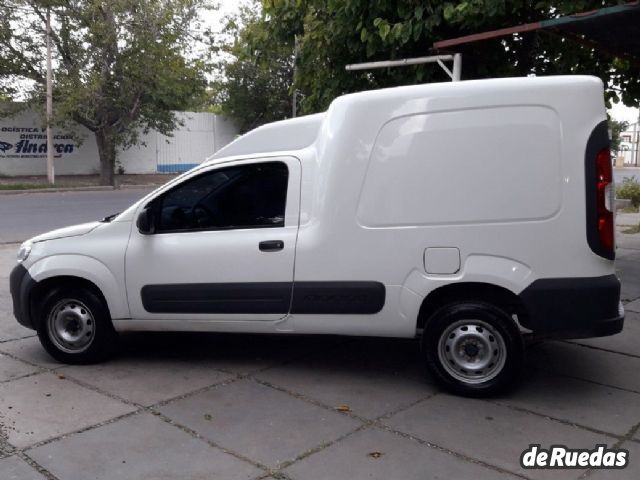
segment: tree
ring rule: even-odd
[[[247,131],[261,124],[283,119],[291,115],[291,99],[294,67],[293,40],[274,42],[270,40],[270,32],[260,13],[260,4],[254,1],[252,5],[241,7],[240,12],[229,19],[224,31],[230,39],[219,48],[225,54],[217,65],[220,76],[212,85],[210,104],[220,108],[221,113],[234,119],[241,133]]]
[[[625,121],[618,121],[612,118],[608,114],[609,129],[611,133],[611,142],[610,149],[612,153],[617,154],[620,149],[621,137],[621,133],[625,131],[628,127],[629,123]]]
[[[303,112],[323,111],[336,96],[358,90],[436,81],[447,81],[448,77],[438,68],[431,65],[355,72],[345,72],[345,64],[367,61],[424,56],[435,41],[603,7],[625,1],[604,2],[600,0],[560,1],[545,0],[534,2],[495,0],[435,1],[400,0],[381,2],[369,0],[263,0],[263,13],[258,21],[268,33],[254,48],[267,48],[272,44],[288,45],[291,53],[294,36],[299,37],[299,52],[293,85],[304,93]],[[455,50],[463,53],[463,78],[480,78],[534,74],[590,74],[600,76],[607,87],[607,100],[617,100],[618,94],[626,105],[634,106],[640,104],[640,76],[637,68],[626,61],[607,56],[582,45],[543,32],[535,34],[517,35],[470,44]]]
[[[195,49],[198,42],[206,40],[207,36],[194,33],[193,29],[200,10],[209,6],[205,0],[14,0],[0,7],[4,16],[0,22],[0,79],[29,80],[33,86],[27,93],[30,103],[42,103],[45,82],[44,61],[44,30],[46,10],[51,8],[53,30],[52,41],[57,60],[55,69],[54,94],[55,122],[62,125],[74,120],[95,134],[100,160],[101,184],[113,184],[117,147],[126,148],[137,143],[139,132],[155,129],[164,134],[170,134],[178,120],[172,111],[182,109],[205,90],[207,83],[205,76],[211,49]]]

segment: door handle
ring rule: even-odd
[[[283,249],[284,247],[284,242],[281,240],[271,240],[267,241],[263,241],[259,243],[259,249],[262,251],[278,251]]]

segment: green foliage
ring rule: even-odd
[[[640,207],[640,183],[637,182],[634,177],[624,177],[623,180],[622,185],[619,185],[616,189],[616,197],[622,199],[627,199],[631,200],[631,204],[636,208]]]
[[[57,187],[47,184],[41,184],[19,183],[14,183],[10,184],[0,184],[0,190],[6,191],[17,190],[29,190],[33,189],[52,188]]]
[[[128,147],[138,142],[138,133],[152,128],[168,135],[175,127],[177,120],[171,110],[181,110],[204,92],[207,82],[204,74],[211,65],[209,57],[213,51],[208,49],[195,50],[194,45],[206,40],[209,35],[193,33],[199,10],[208,6],[207,0],[31,0],[11,0],[5,3],[0,22],[0,84],[5,85],[28,79],[31,83],[25,94],[32,105],[44,105],[45,63],[44,25],[47,6],[51,8],[53,23],[52,43],[56,62],[54,85],[54,123],[61,127],[72,120],[83,125],[95,134],[100,155],[102,183],[112,183],[116,146]]]
[[[611,132],[611,139],[610,148],[613,153],[617,154],[620,149],[620,145],[621,139],[620,135],[629,127],[629,123],[625,121],[617,121],[608,116],[609,129]]]
[[[259,14],[260,6],[256,3],[250,7],[242,8],[238,15],[228,19],[225,31],[230,40],[220,48],[224,55],[218,65],[221,77],[212,83],[209,100],[210,110],[218,108],[221,113],[234,119],[242,133],[259,125],[292,116],[292,90],[294,59],[294,36],[274,42],[270,37],[269,22]]]
[[[266,42],[254,44],[254,48],[269,48],[272,44],[288,45],[291,54],[294,35],[299,36],[299,55],[293,84],[305,94],[302,110],[309,113],[323,110],[338,95],[359,90],[436,81],[447,81],[448,77],[438,68],[432,65],[354,72],[345,72],[344,65],[351,63],[428,55],[432,44],[439,40],[551,18],[563,14],[579,12],[625,2],[624,0],[609,2],[598,0],[529,2],[497,0],[435,1],[399,0],[382,2],[370,0],[263,0],[264,15],[256,20],[268,34]],[[608,57],[576,43],[543,33],[521,36],[517,35],[474,43],[455,49],[463,54],[463,78],[478,78],[508,76],[566,74],[592,74],[600,77],[608,87],[607,101],[617,101],[618,94],[626,105],[637,106],[640,102],[640,76],[637,69],[625,61]]]

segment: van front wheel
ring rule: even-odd
[[[508,313],[499,307],[481,302],[450,303],[436,311],[426,322],[423,334],[422,345],[427,366],[432,375],[449,390],[461,395],[478,397],[492,395],[504,390],[514,383],[522,366],[524,353],[523,340],[517,327]]]
[[[62,287],[50,291],[45,297],[38,316],[37,331],[40,342],[47,352],[58,361],[71,364],[83,364],[97,362],[107,358],[113,351],[117,341],[117,334],[113,328],[107,306],[102,298],[90,289],[78,287]]]

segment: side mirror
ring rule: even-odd
[[[154,219],[153,208],[148,207],[141,211],[137,218],[136,225],[138,229],[141,234],[146,235],[155,233],[155,224]]]

